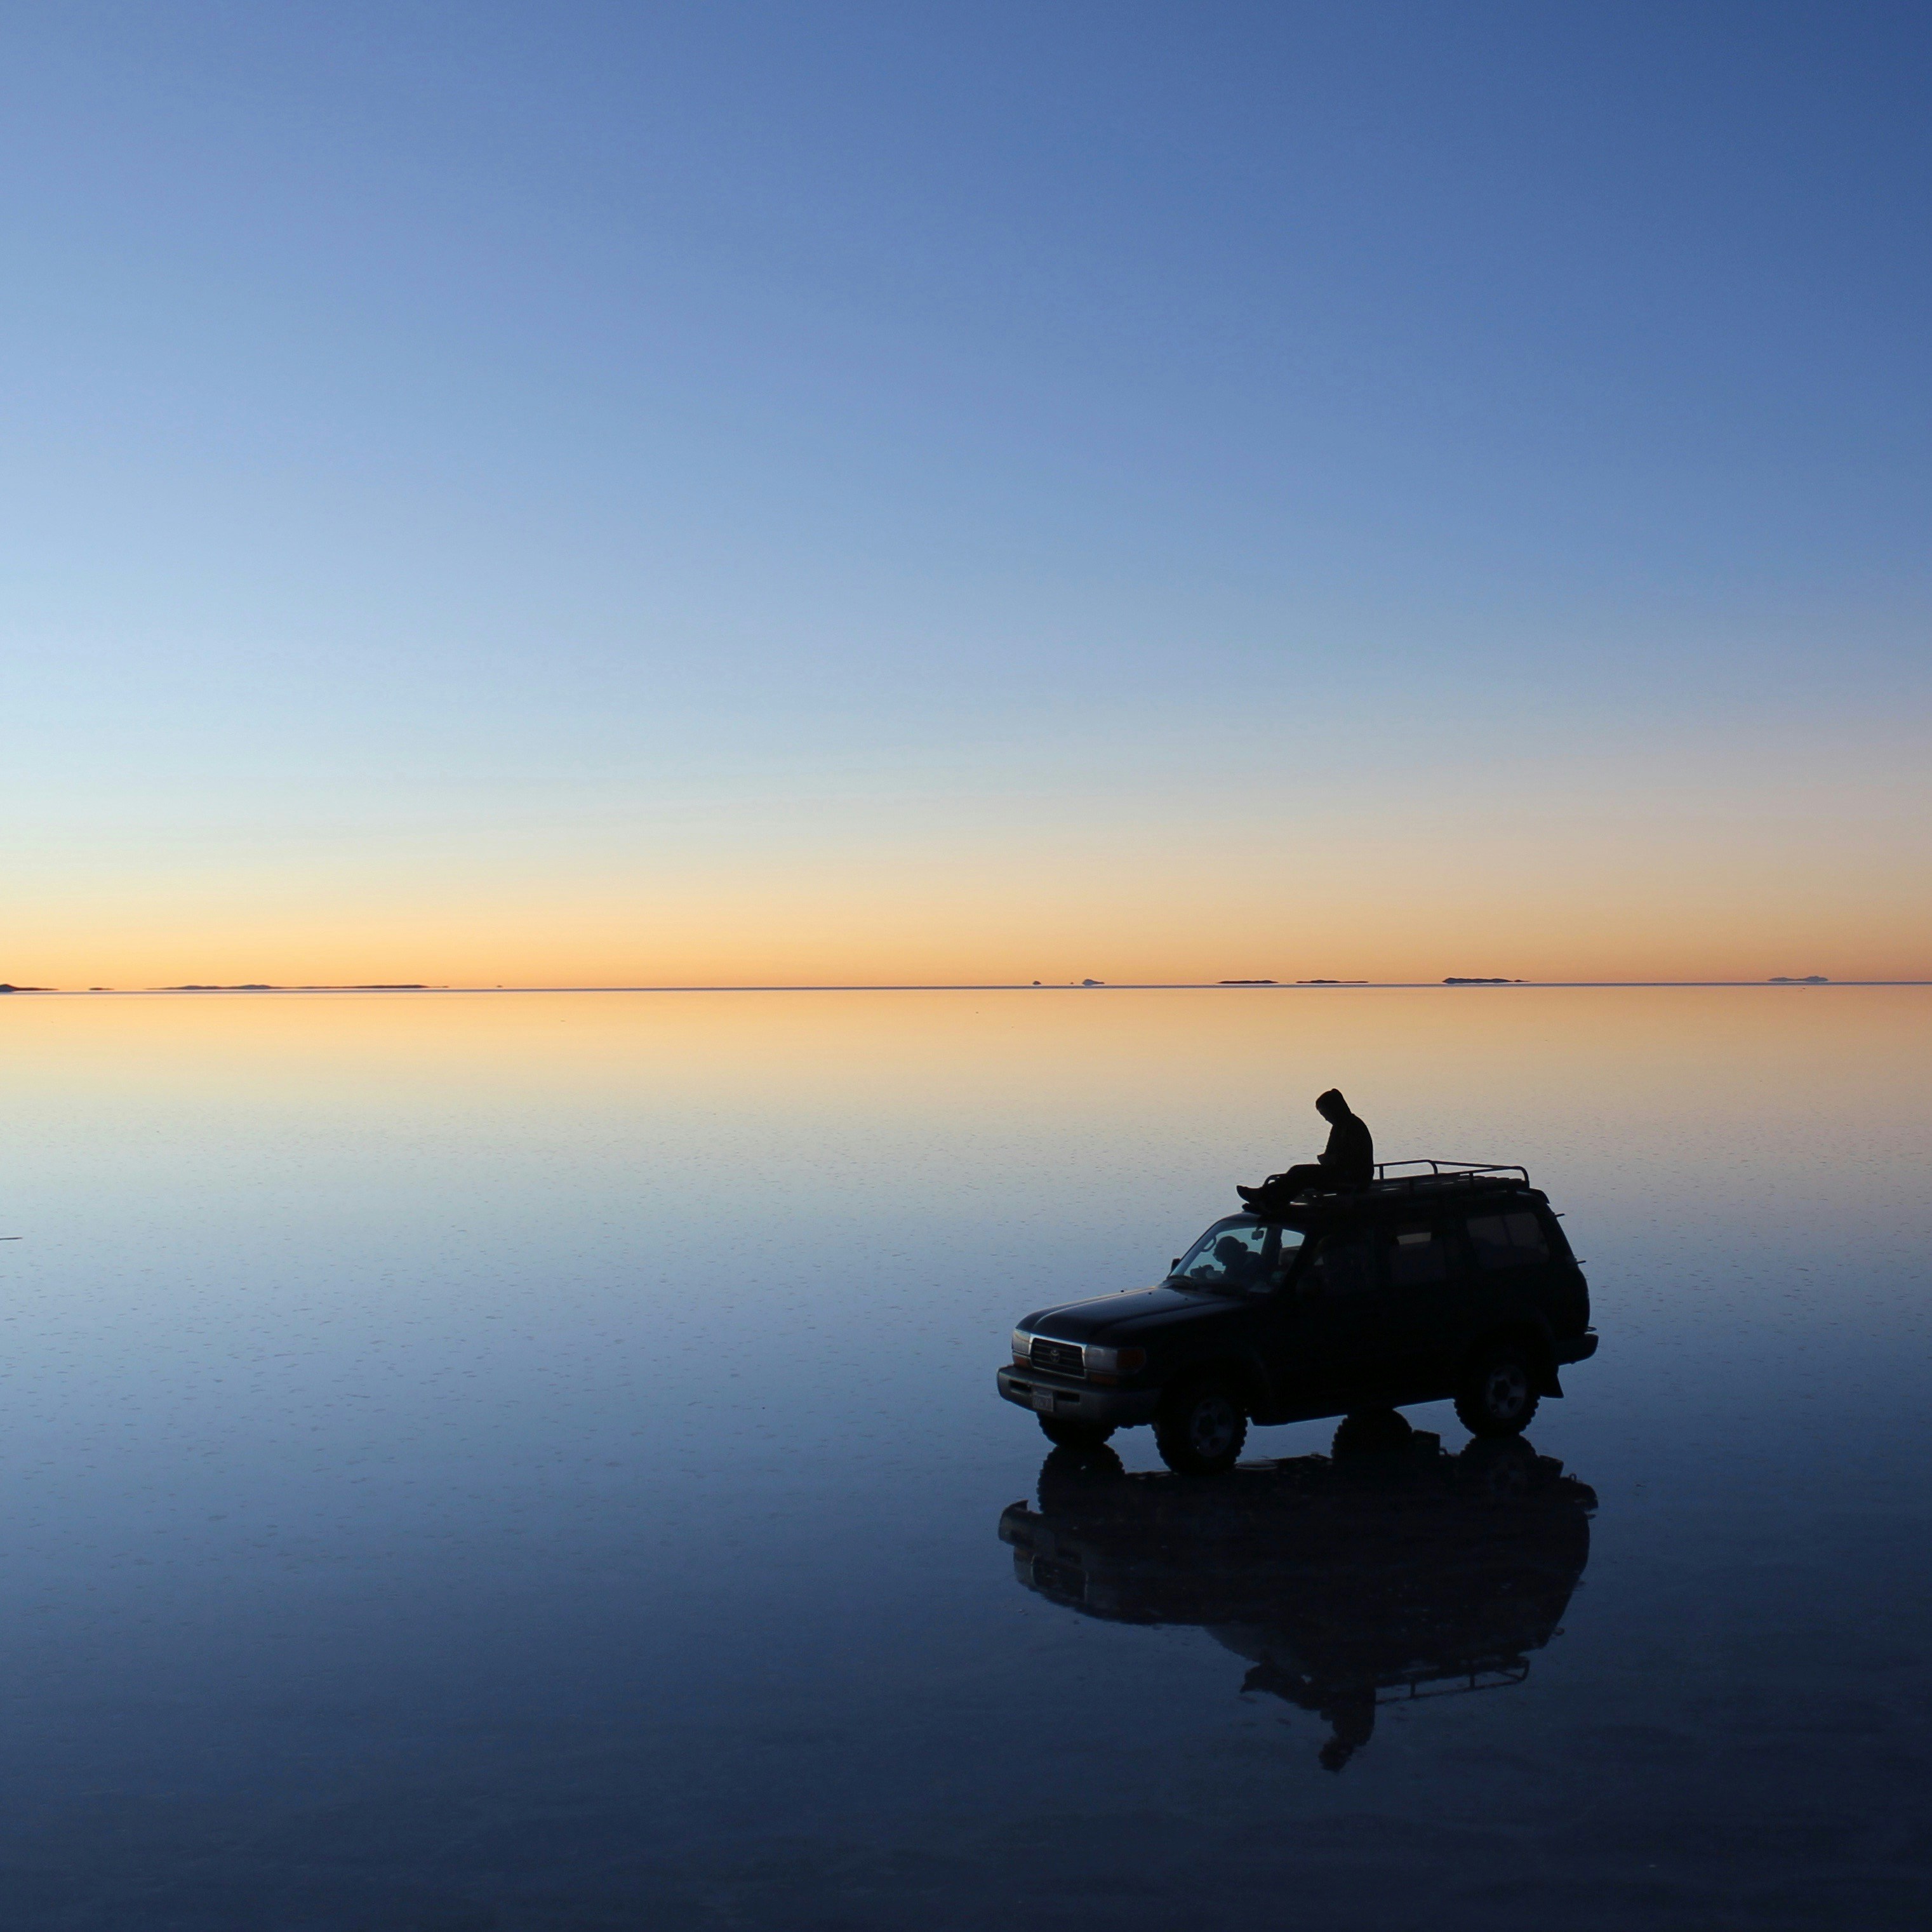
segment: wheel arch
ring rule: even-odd
[[[1546,1322],[1526,1317],[1495,1324],[1473,1337],[1464,1351],[1458,1370],[1459,1378],[1466,1378],[1472,1373],[1478,1363],[1490,1350],[1507,1346],[1522,1348],[1533,1376],[1533,1384],[1539,1395],[1561,1398],[1563,1394],[1558,1377],[1552,1334]]]
[[[1268,1402],[1270,1390],[1265,1373],[1258,1358],[1240,1352],[1204,1356],[1176,1372],[1162,1390],[1163,1397],[1189,1384],[1206,1379],[1222,1380],[1231,1384],[1251,1418]]]

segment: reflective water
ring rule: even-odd
[[[10,1928],[1084,1926],[1916,1926],[1932,1908],[1932,1412],[1928,1406],[1932,992],[1917,989],[1528,990],[35,1000],[0,1001],[7,1086],[2,1246],[0,1921]],[[1014,1315],[1058,1298],[1149,1279],[1251,1178],[1318,1144],[1311,1096],[1335,1083],[1372,1124],[1382,1153],[1526,1160],[1586,1260],[1604,1348],[1538,1416],[1528,1460],[1472,1456],[1444,1406],[1413,1412],[1441,1444],[1331,1462],[1329,1424],[1256,1432],[1246,1468],[1204,1502],[1158,1470],[1146,1431],[1117,1438],[1126,1469],[1065,1468],[991,1384]]]

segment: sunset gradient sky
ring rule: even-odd
[[[1932,14],[1920,4],[443,4],[14,7],[0,20],[6,394],[0,429],[1,980],[73,986],[254,980],[544,984],[1274,978],[1932,976],[1931,575]]]

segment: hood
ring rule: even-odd
[[[1035,1334],[1054,1340],[1083,1342],[1150,1326],[1168,1327],[1178,1322],[1226,1316],[1241,1305],[1226,1299],[1157,1286],[1128,1290],[1040,1310],[1025,1316],[1019,1325]]]

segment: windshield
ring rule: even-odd
[[[1277,1286],[1303,1242],[1301,1231],[1272,1226],[1244,1217],[1232,1217],[1213,1225],[1186,1253],[1169,1279],[1178,1283],[1228,1294],[1262,1294]]]

